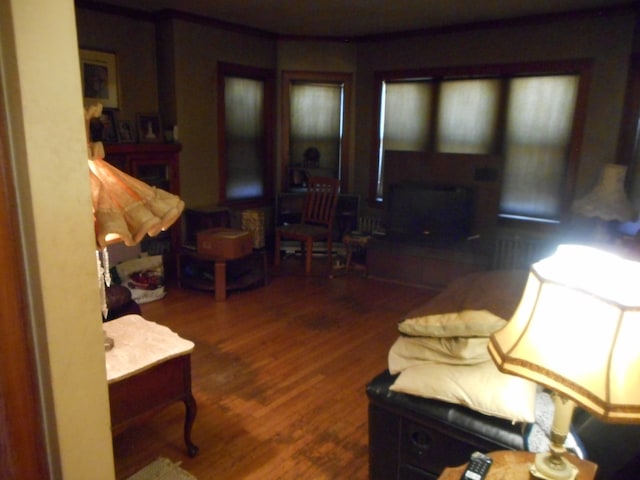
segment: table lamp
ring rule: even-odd
[[[501,371],[531,380],[553,391],[555,411],[551,434],[550,452],[537,454],[531,472],[533,478],[563,480],[575,478],[576,468],[564,458],[564,443],[569,430],[574,407],[578,405],[605,421],[623,423],[640,423],[640,349],[637,342],[640,337],[640,291],[638,287],[640,263],[624,259],[611,253],[584,245],[561,245],[553,255],[532,265],[522,298],[513,316],[505,327],[491,336],[489,344],[490,355]]]
[[[583,217],[596,219],[595,240],[607,242],[610,237],[608,229],[611,222],[627,222],[635,219],[637,215],[634,206],[627,197],[624,186],[627,166],[619,164],[605,164],[597,183],[589,193],[574,202],[571,208],[574,213]]]
[[[155,236],[172,225],[180,217],[185,205],[179,197],[163,190],[149,185],[121,171],[104,160],[104,149],[102,143],[92,138],[92,126],[100,118],[102,111],[102,104],[95,104],[85,109],[85,122],[87,134],[89,171],[97,248],[96,253],[98,272],[98,282],[100,290],[103,316],[107,316],[107,306],[105,288],[110,286],[109,264],[107,246],[117,242],[123,242],[128,246],[137,245],[146,235]],[[105,349],[113,348],[113,341],[105,336]]]

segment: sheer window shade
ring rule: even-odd
[[[264,194],[263,177],[265,128],[264,123],[264,85],[262,81],[253,79],[233,77],[225,77],[225,138],[227,169],[226,197],[230,200],[238,200],[259,197]]]
[[[382,200],[383,191],[384,151],[392,149],[422,151],[430,150],[430,132],[435,132],[435,152],[474,154],[500,154],[506,157],[500,208],[501,215],[546,221],[556,221],[561,214],[562,190],[566,184],[567,167],[569,160],[569,146],[574,130],[574,119],[580,76],[572,74],[549,75],[476,79],[432,80],[409,79],[402,81],[382,82],[378,163],[377,199]],[[433,109],[430,103],[436,84],[439,90],[437,115],[432,115]],[[437,125],[430,127],[430,116]],[[504,123],[497,118],[505,118]]]
[[[505,172],[501,200],[501,213],[510,216],[541,218],[551,220],[559,219],[561,207],[561,193],[567,165],[568,146],[570,142],[579,81],[579,77],[574,75],[519,78],[510,80],[505,143]]]
[[[384,82],[382,88],[380,132],[378,162],[377,198],[382,199],[383,192],[384,150],[426,151],[429,145],[429,130],[433,88],[432,84],[426,81],[410,81],[408,82]]]
[[[292,164],[304,164],[304,151],[311,146],[318,149],[320,153],[320,167],[334,169],[336,176],[340,169],[340,152],[342,132],[343,88],[342,84],[294,83],[291,88],[290,95],[290,160]]]
[[[455,153],[482,154],[490,153],[494,141],[500,83],[496,78],[485,80],[463,80],[445,81],[441,84],[437,126],[438,130],[437,141],[437,148],[438,152]]]
[[[429,130],[431,109],[432,85],[427,82],[396,82],[384,84],[383,141],[383,150],[396,150],[423,151],[427,150],[429,142]]]

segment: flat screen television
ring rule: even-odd
[[[472,235],[473,217],[474,213],[473,190],[465,186],[445,185],[432,185],[419,183],[405,182],[397,184],[388,185],[385,201],[385,224],[387,236],[393,240],[432,243],[445,243],[462,241]]]

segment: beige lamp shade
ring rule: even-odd
[[[574,401],[605,421],[625,423],[640,422],[640,285],[640,264],[592,247],[573,245],[561,245],[554,255],[533,265],[520,303],[509,323],[490,338],[489,352],[501,371],[529,379]]]
[[[102,142],[91,140],[90,121],[101,116],[103,106],[99,103],[87,107],[84,112],[88,151],[91,191],[97,244],[102,250],[110,243],[122,241],[128,246],[135,246],[147,235],[154,236],[171,226],[180,216],[185,206],[184,202],[177,196],[147,184],[121,171],[104,160],[105,153]]]
[[[615,164],[605,164],[598,182],[591,192],[574,202],[572,206],[573,212],[579,215],[590,218],[595,217],[607,221],[617,220],[623,222],[634,220],[636,215],[635,209],[629,200],[625,192],[624,185],[627,168],[625,165]]]
[[[185,206],[183,201],[177,196],[147,184],[123,172],[99,157],[88,161],[89,165],[92,198],[95,220],[96,237],[98,245],[102,248],[113,242],[122,241],[129,246],[137,245],[147,235],[154,236],[174,223],[180,216]]]

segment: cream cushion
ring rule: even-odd
[[[515,310],[520,300],[527,278],[527,271],[521,270],[481,272],[464,276],[454,281],[442,292],[427,302],[408,313],[398,326],[399,332],[411,336],[438,337],[487,337],[504,326]]]
[[[399,373],[407,368],[424,363],[440,363],[458,365],[472,365],[491,360],[487,348],[488,337],[450,337],[446,338],[428,337],[410,337],[402,335],[393,344],[388,355],[388,361],[389,371],[393,374]]]
[[[515,422],[534,422],[535,416],[536,384],[524,379],[501,373],[492,361],[467,366],[438,364],[433,363],[412,366],[401,372],[390,389],[394,391],[460,404],[482,413],[506,419]]]

